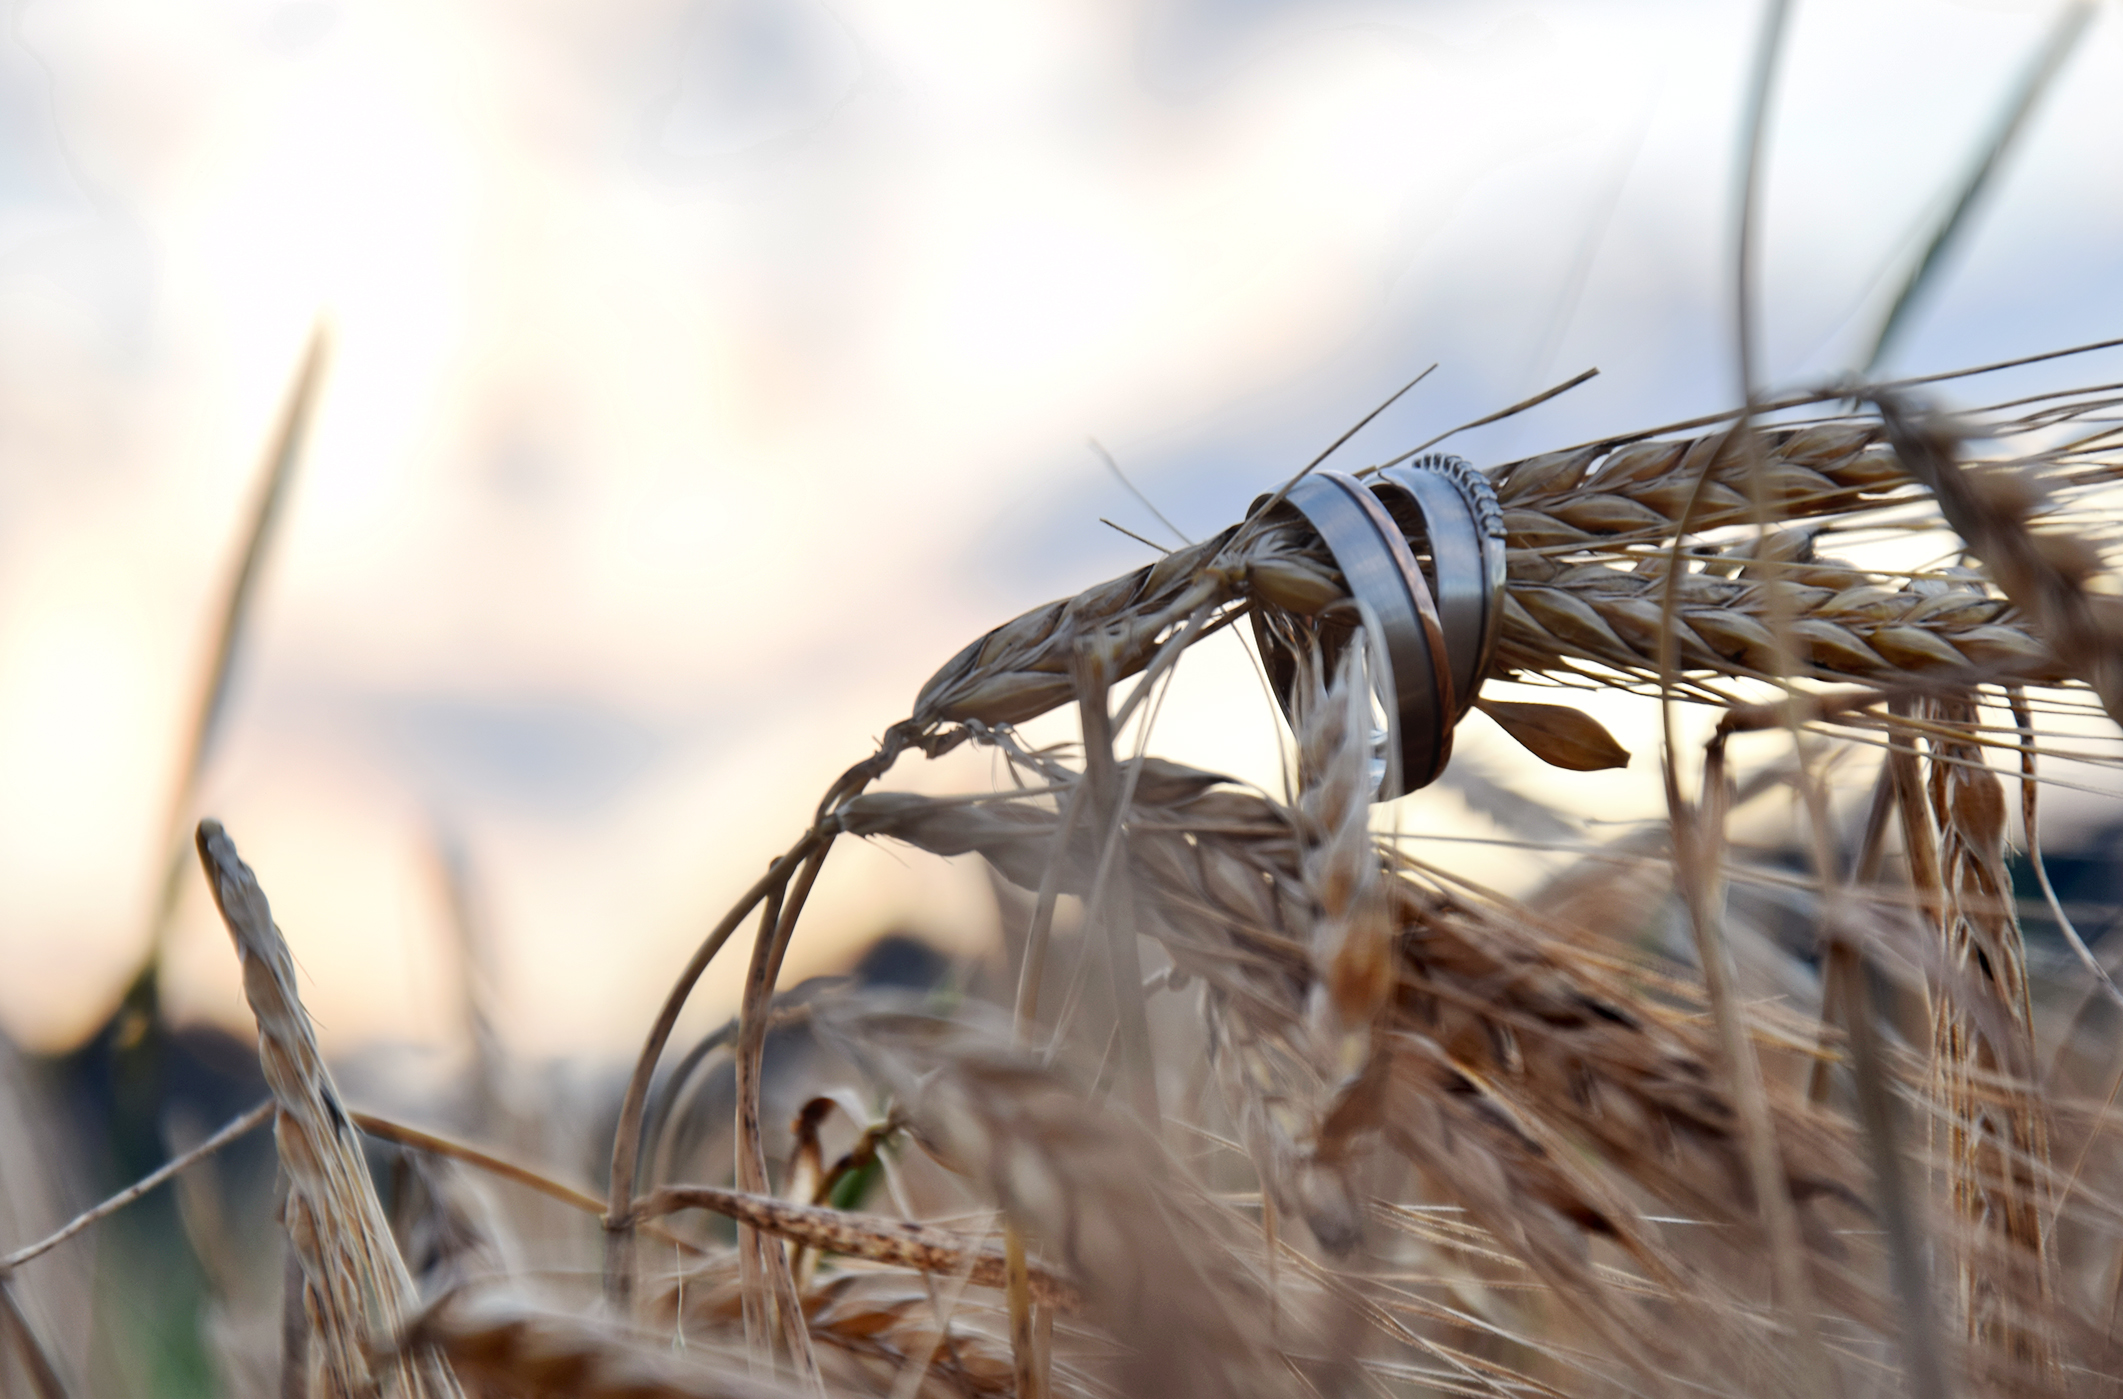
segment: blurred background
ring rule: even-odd
[[[1179,531],[1212,532],[1429,363],[1438,370],[1345,450],[1372,462],[1596,364],[1600,377],[1536,411],[1455,441],[1481,465],[1732,403],[1729,246],[1741,93],[1760,18],[1755,3],[839,0],[224,0],[20,0],[0,52],[0,1030],[23,1047],[62,1053],[105,1025],[145,958],[190,728],[274,422],[313,326],[329,329],[329,365],[246,625],[223,721],[186,812],[223,818],[275,901],[329,1049],[462,1042],[445,862],[456,861],[489,947],[496,1033],[532,1057],[627,1051],[690,947],[945,658],[992,623],[1151,557],[1099,518],[1171,540],[1085,442],[1096,437]],[[1799,7],[1772,117],[1762,278],[1768,380],[1804,386],[1855,367],[1924,237],[2062,11],[2055,0],[1843,0]],[[2100,14],[2058,76],[1886,370],[1919,373],[2098,340],[2123,327],[2123,26]],[[958,953],[994,945],[996,905],[982,873],[892,851],[846,849],[831,866],[787,978],[846,968],[874,936],[901,930]],[[1174,694],[1159,750],[1274,781],[1276,728],[1236,641]],[[229,942],[188,870],[158,990],[168,1020],[246,1027]],[[1554,775],[1470,723],[1462,763],[1506,783],[1537,770],[1544,802],[1616,820],[1658,811],[1648,729],[1603,712],[1640,758],[1621,774]],[[1410,799],[1402,826],[1482,834],[1462,783]],[[1518,886],[1539,857],[1468,848],[1470,870]],[[2047,384],[2117,377],[2112,354],[2044,368]],[[729,1013],[735,958],[704,986],[699,1017]],[[978,762],[909,775],[926,786],[984,782]]]

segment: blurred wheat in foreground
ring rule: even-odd
[[[1483,696],[1485,718],[1565,770],[1629,759],[1569,692],[1620,688],[1666,708],[1668,822],[1594,845],[1525,903],[1480,888],[1383,834],[1371,798],[1381,649],[1329,552],[1300,516],[1266,507],[1217,537],[999,626],[949,662],[684,967],[618,1099],[532,1078],[487,1037],[439,1132],[361,1110],[324,1067],[260,885],[217,823],[200,826],[197,850],[241,957],[269,1099],[164,1168],[211,1293],[205,1339],[228,1393],[581,1395],[2086,1394],[2123,1390],[2115,1331],[2123,1285],[2117,988],[2052,889],[2037,842],[2045,763],[2096,777],[2119,760],[2123,646],[2112,495],[2122,463],[2105,391],[2050,394],[1947,420],[1893,389],[1836,414],[1829,394],[1497,466],[1509,575],[1490,680],[1555,693]],[[944,995],[852,982],[778,988],[812,883],[841,838],[886,839],[992,867],[1011,923],[1007,975]],[[1288,790],[1269,793],[1156,757],[1158,701],[1192,645],[1251,615],[1294,645]],[[87,1392],[92,1341],[70,1330],[68,1240],[148,1194],[139,1188],[0,1261],[0,1346],[9,1393]],[[278,1227],[256,1238],[216,1213],[222,1147],[274,1119]],[[971,744],[994,751],[1001,788],[946,798],[873,788],[899,763]],[[689,991],[715,955],[749,956],[739,1019],[696,1044],[668,1045]],[[36,1218],[37,1142],[15,1098],[0,1098],[9,1219]],[[1015,726],[1073,704],[1081,741],[1034,747]],[[2033,955],[2020,918],[2025,873],[2059,952]],[[1762,798],[1781,792],[1791,809],[1764,858]]]

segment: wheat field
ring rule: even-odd
[[[150,954],[88,1053],[36,1056],[0,1039],[0,1393],[281,1395],[734,1396],[2102,1395],[2123,1387],[2123,989],[2115,980],[2113,853],[2043,845],[2046,811],[2110,831],[2123,755],[2123,392],[2080,373],[2116,340],[1911,377],[1879,368],[1934,282],[1922,256],[1880,327],[1873,363],[1828,381],[1771,388],[1759,370],[1759,169],[1788,6],[1771,2],[1754,55],[1732,261],[1732,407],[1498,460],[1458,460],[1459,433],[1505,421],[1529,443],[1585,374],[1420,444],[1347,433],[1203,539],[1140,543],[1145,562],[972,635],[873,733],[812,734],[844,767],[750,888],[733,889],[618,1063],[532,1061],[496,1029],[490,942],[468,873],[438,838],[467,1046],[441,1067],[330,1059],[304,995],[299,929],[275,923],[272,868],[201,800],[274,526],[332,372],[328,337],[313,338],[281,405],[187,741]],[[998,946],[977,957],[884,937],[842,977],[787,973],[826,871],[862,846],[979,869],[997,908]],[[159,982],[177,909],[203,892],[226,932],[254,1036],[171,1021]],[[1238,649],[1275,778],[1204,768],[1166,702]],[[1458,724],[1565,775],[1627,770],[1661,801],[1654,819],[1587,819],[1451,754]],[[2073,5],[1928,247],[1946,249],[2093,12]],[[1354,501],[1402,568],[1427,649],[1415,650],[1320,500]],[[1483,818],[1463,833],[1411,829],[1397,795],[1437,781]],[[77,1161],[100,1140],[129,1185],[81,1199]],[[702,1028],[700,987],[741,967],[736,1014]],[[1474,876],[1455,840],[1519,862],[1510,890]],[[1461,546],[1495,570],[1476,614],[1457,587]],[[1465,539],[1415,493],[1443,481],[1466,506]]]
[[[540,1101],[492,1046],[458,1088],[447,1134],[356,1110],[323,1060],[265,892],[218,822],[199,826],[196,852],[238,952],[269,1098],[167,1166],[214,1289],[208,1336],[223,1370],[290,1393],[413,1394],[1541,1392],[2096,1392],[2112,1373],[2123,1238],[2113,1200],[2116,986],[2049,885],[2037,842],[2045,760],[2108,767],[2122,695],[2106,389],[2055,394],[1947,418],[1905,385],[1840,391],[1492,469],[1506,563],[1490,681],[1471,707],[1560,769],[1600,769],[1629,757],[1570,692],[1599,686],[1717,715],[1708,743],[1663,752],[1671,819],[1589,847],[1528,899],[1499,895],[1416,853],[1377,819],[1376,628],[1320,534],[1273,498],[1219,536],[998,627],[943,666],[877,748],[822,795],[814,822],[728,912],[679,976],[618,1096]],[[991,867],[1012,933],[1007,964],[945,995],[849,981],[778,985],[810,889],[839,841],[888,840]],[[1287,787],[1275,793],[1156,756],[1156,709],[1191,648],[1247,616],[1294,639]],[[141,1190],[5,1257],[11,1366],[27,1393],[66,1393],[43,1257]],[[215,1217],[212,1153],[273,1121],[273,1236],[243,1239]],[[716,955],[749,957],[737,1020],[670,1056],[679,1009]],[[890,787],[893,770],[968,745],[992,751],[1000,784],[953,796]],[[1770,793],[1786,797],[1788,865],[1734,824]],[[609,1132],[601,1185],[528,1147]],[[1058,708],[1074,711],[1075,739],[1030,745],[1019,728]],[[2031,950],[2017,884],[2032,874],[2052,945]],[[1763,888],[1779,889],[1795,929],[1764,926]],[[38,1131],[18,1118],[9,1150],[34,1151]]]

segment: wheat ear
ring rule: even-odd
[[[1913,705],[1929,739],[1929,754],[1919,765],[1915,733],[1903,727],[1890,763],[1896,779],[1917,902],[1940,951],[1930,998],[1933,1156],[1952,1210],[1965,1230],[1956,1261],[1956,1292],[1970,1341],[1997,1361],[2040,1375],[2054,1363],[2042,1330],[2026,1313],[2046,1306],[2053,1289],[2046,1227],[2049,1125],[2035,1083],[2035,1050],[2025,951],[2005,859],[2005,803],[2001,782],[1972,740],[1976,709],[1969,698],[1944,697]]]
[[[1758,558],[1751,544],[1728,549],[1674,578],[1675,659],[1684,672],[1763,677],[1776,674],[1786,652],[1807,674],[1883,687],[2059,682],[2103,665],[2092,639],[2123,636],[2108,600],[2084,593],[2085,550],[2037,542],[2035,566],[1998,580],[2038,579],[2000,598],[1979,574],[1952,571],[1913,580],[1811,555],[1811,534],[1781,530]],[[1507,533],[1508,572],[1501,631],[1489,675],[1580,673],[1586,663],[1642,681],[1658,675],[1667,581],[1662,548],[1678,533],[1694,534],[1755,519],[1729,432],[1687,439],[1603,444],[1511,463],[1493,471]],[[1149,665],[1182,621],[1205,607],[1221,626],[1256,604],[1310,617],[1347,598],[1339,571],[1309,528],[1282,521],[1225,533],[1126,576],[1024,614],[963,649],[923,687],[910,722],[920,729],[950,722],[1016,724],[1074,698],[1068,670],[1078,641],[1097,633],[1110,648],[1109,683]],[[1828,519],[1923,504],[1925,494],[1899,454],[1879,420],[1761,432],[1763,500],[1783,520]],[[1780,651],[1765,586],[1773,577],[1789,645]],[[2077,620],[2063,631],[2045,621],[2050,615]]]
[[[260,1062],[277,1106],[275,1138],[288,1189],[284,1218],[290,1245],[303,1270],[305,1309],[320,1346],[329,1394],[355,1399],[377,1394],[386,1382],[401,1399],[444,1399],[461,1393],[447,1363],[423,1349],[391,1356],[381,1376],[372,1372],[368,1354],[373,1338],[397,1334],[403,1318],[417,1306],[417,1294],[381,1210],[361,1152],[360,1138],[336,1090],[298,993],[292,957],[258,882],[220,823],[207,819],[198,825],[197,845],[214,899],[238,951],[246,997],[258,1023]]]

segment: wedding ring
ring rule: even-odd
[[[1428,575],[1451,664],[1452,693],[1457,703],[1449,722],[1456,723],[1472,706],[1490,662],[1500,628],[1506,564],[1502,510],[1488,478],[1460,457],[1432,453],[1382,472],[1371,486],[1416,554],[1429,561]]]
[[[1378,496],[1349,475],[1318,470],[1297,480],[1284,498],[1318,533],[1341,571],[1351,596],[1376,620],[1391,676],[1376,677],[1389,701],[1386,751],[1393,757],[1380,781],[1377,800],[1387,800],[1429,784],[1440,774],[1449,755],[1451,724],[1457,716],[1451,657],[1432,593],[1406,537]],[[1253,621],[1263,660],[1284,713],[1292,718],[1297,668],[1293,639],[1256,610]]]

